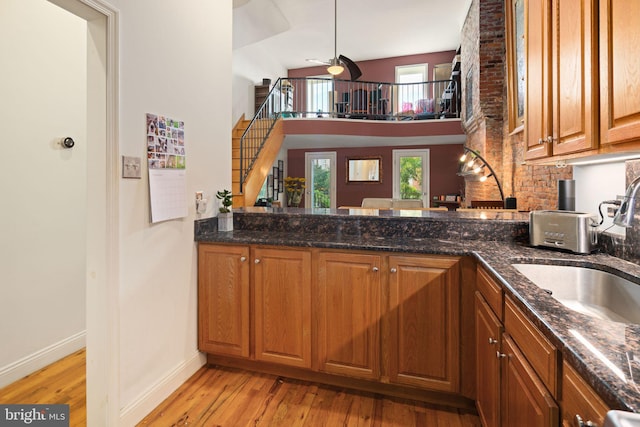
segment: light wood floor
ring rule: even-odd
[[[249,372],[230,368],[204,366],[141,422],[137,426],[183,426],[232,427],[255,426],[293,427],[340,426],[378,427],[397,426],[408,427],[415,426],[480,427],[478,416],[442,410],[423,403],[386,397],[268,375]]]
[[[86,356],[84,348],[20,380],[0,389],[0,403],[5,404],[70,404],[70,426],[86,426]]]
[[[376,427],[398,426],[407,427],[417,426],[440,427],[480,427],[478,416],[445,410],[422,403],[359,392],[229,368],[204,366],[177,390],[140,422],[139,426],[169,427],[179,426],[230,427],[256,426],[291,427],[341,426]],[[33,403],[70,404],[70,426],[86,426],[85,350],[81,350],[0,390],[0,403]]]

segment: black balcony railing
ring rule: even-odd
[[[240,144],[240,186],[241,190],[255,160],[278,118],[324,118],[382,120],[425,120],[459,118],[460,104],[459,89],[456,80],[448,80],[411,83],[392,83],[352,81],[327,78],[280,78],[276,82],[243,135]]]

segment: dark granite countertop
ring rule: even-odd
[[[382,211],[372,216],[352,211],[334,210],[317,211],[255,208],[237,213],[234,217],[234,232],[217,232],[214,219],[196,221],[195,239],[199,242],[275,245],[472,256],[494,274],[505,290],[555,346],[562,352],[563,360],[567,360],[601,396],[612,408],[640,412],[640,325],[621,323],[593,318],[576,312],[566,307],[531,282],[510,264],[517,262],[573,265],[594,268],[621,275],[628,280],[640,284],[640,266],[605,254],[578,255],[528,246],[528,213],[410,211],[414,214],[386,211]]]

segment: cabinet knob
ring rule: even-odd
[[[496,344],[498,341],[496,339],[489,337],[488,342],[491,345]]]
[[[507,357],[506,356],[506,354],[502,353],[501,353],[498,351],[496,351],[496,356],[498,359],[503,358]]]
[[[246,257],[245,256],[241,256],[240,259],[241,262],[245,262],[246,261]]]
[[[396,273],[397,271],[397,269],[395,268],[391,268],[390,271],[392,273]]]
[[[378,272],[379,270],[380,269],[376,266],[375,266],[372,268],[373,272]]]
[[[553,143],[554,139],[553,136],[549,135],[550,136],[547,136],[546,142],[549,143]]]
[[[574,426],[577,427],[596,427],[598,426],[594,423],[590,421],[583,421],[582,417],[578,414],[576,414],[574,420]]]
[[[259,264],[260,263],[260,259],[255,259],[254,262],[255,264]]]
[[[538,143],[540,145],[544,144],[544,140],[541,138],[539,138]]]

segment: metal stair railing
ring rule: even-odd
[[[243,133],[240,140],[240,191],[242,194],[244,184],[252,168],[270,133],[281,114],[281,106],[280,97],[282,86],[282,80],[280,77],[274,85],[246,129]]]

